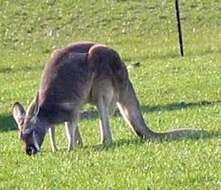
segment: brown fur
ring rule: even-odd
[[[36,100],[29,108],[29,112],[24,118],[30,117],[31,119],[25,119],[22,133],[25,134],[25,130],[32,128],[35,133],[37,145],[41,146],[44,138],[46,129],[49,129],[50,139],[51,137],[52,150],[56,150],[56,146],[54,134],[54,124],[65,122],[68,141],[68,149],[70,150],[77,144],[82,144],[82,141],[78,125],[78,121],[81,107],[86,102],[94,103],[97,107],[100,118],[100,123],[101,139],[102,143],[107,144],[112,143],[112,135],[109,123],[109,114],[113,106],[117,104],[122,115],[126,121],[140,138],[145,139],[151,139],[174,138],[181,137],[193,131],[188,129],[181,129],[163,133],[153,132],[145,123],[141,113],[140,106],[133,87],[128,77],[127,68],[116,51],[103,45],[87,42],[85,43],[77,43],[70,45],[65,48],[56,50],[52,55],[48,63],[44,68],[38,93]],[[26,145],[26,152],[32,154],[37,152],[34,148],[33,132],[29,130],[26,135],[29,141],[23,140]],[[16,121],[19,121],[23,107],[14,106],[13,113]],[[31,138],[31,143],[29,142]]]

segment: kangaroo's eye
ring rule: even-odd
[[[22,132],[21,133],[22,140],[26,141],[27,140],[32,136],[33,129],[31,128],[27,128],[29,129],[26,129]]]

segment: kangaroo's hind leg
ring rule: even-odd
[[[101,139],[101,143],[107,145],[112,143],[112,133],[110,127],[109,121],[109,117],[111,109],[113,102],[114,93],[113,88],[110,81],[107,80],[107,81],[100,82],[100,85],[98,85],[98,88],[96,92],[98,92],[96,96],[97,98],[97,102],[96,102],[99,115],[100,119],[100,129]]]

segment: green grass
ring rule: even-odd
[[[185,58],[180,58],[178,51],[176,24],[173,1],[147,0],[140,1],[108,0],[89,1],[85,0],[61,1],[50,0],[44,1],[8,1],[0,0],[0,135],[0,189],[169,189],[221,189],[221,68],[221,4],[219,0],[191,0],[181,1],[181,9],[185,49]],[[86,40],[104,43],[116,49],[127,64],[141,62],[141,67],[129,70],[130,77],[133,83],[140,101],[145,120],[149,122],[151,128],[157,131],[162,131],[172,128],[188,127],[208,130],[209,134],[202,138],[187,138],[182,140],[157,142],[145,142],[141,141],[131,133],[122,119],[118,116],[113,117],[111,122],[114,139],[114,144],[109,147],[104,147],[99,144],[99,132],[97,116],[82,119],[80,123],[85,146],[70,153],[66,151],[66,140],[63,127],[59,126],[57,130],[57,137],[60,150],[51,154],[48,138],[43,142],[43,151],[40,155],[29,157],[22,152],[15,125],[11,116],[11,108],[14,102],[19,100],[27,106],[33,98],[39,83],[42,69],[53,49],[78,40]],[[86,106],[84,111],[90,111],[91,106]]]

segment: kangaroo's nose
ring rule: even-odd
[[[30,155],[30,156],[37,153],[37,148],[33,145],[29,145],[26,149],[26,154]]]

